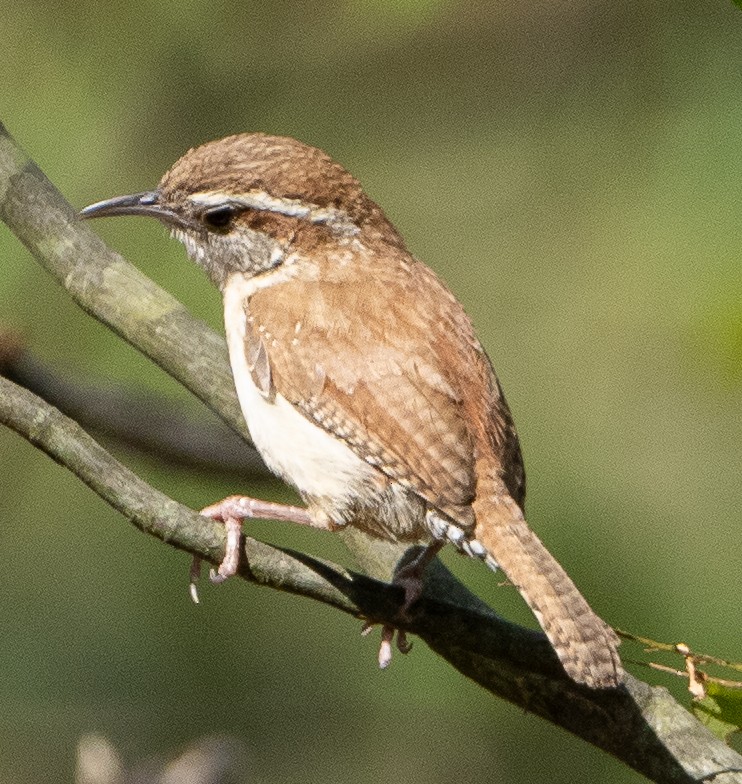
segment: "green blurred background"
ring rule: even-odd
[[[740,660],[740,445],[742,441],[742,291],[739,193],[742,170],[742,13],[727,0],[528,2],[377,0],[215,2],[139,0],[117,5],[29,0],[0,7],[2,121],[74,205],[148,188],[193,144],[248,129],[288,134],[322,147],[356,173],[405,235],[412,249],[444,276],[472,314],[507,392],[521,434],[529,476],[529,519],[602,616],[621,628]],[[199,608],[187,600],[187,557],[139,534],[71,475],[4,429],[0,445],[0,782],[41,784],[72,779],[76,741],[84,732],[99,731],[116,743],[128,762],[168,752],[208,733],[232,734],[246,745],[245,782],[512,782],[639,781],[639,776],[555,727],[491,698],[432,655],[422,643],[383,674],[374,667],[376,640],[359,638],[359,625],[321,606],[235,581],[215,590],[204,586]],[[179,406],[193,405],[174,382],[70,303],[5,227],[0,227],[0,323],[23,331],[37,357],[71,373],[157,391]],[[218,296],[157,224],[133,219],[95,223],[108,241],[218,329],[222,318]],[[285,498],[277,484],[218,481],[126,454],[123,459],[155,485],[195,508],[235,491]],[[447,553],[444,560],[470,585],[510,617],[533,623],[512,592],[484,569]],[[348,563],[349,556],[332,536],[255,523],[258,536]],[[682,686],[658,674],[635,671],[682,694]]]

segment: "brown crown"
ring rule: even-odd
[[[324,207],[332,207],[345,211],[354,222],[390,225],[379,207],[366,195],[357,179],[322,151],[291,138],[254,133],[231,136],[193,148],[180,158],[163,177],[158,186],[164,202],[177,203],[190,193],[212,190],[238,194],[253,191],[263,191],[274,197],[294,199]]]

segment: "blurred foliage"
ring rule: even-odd
[[[692,705],[693,712],[700,721],[719,737],[728,740],[733,734],[742,731],[742,689],[712,682],[706,685],[706,695],[702,700],[694,701]]]
[[[301,3],[174,0],[103,4],[27,1],[2,7],[2,121],[75,205],[150,187],[187,147],[243,129],[289,134],[324,148],[355,172],[404,233],[411,247],[447,279],[471,312],[500,373],[521,432],[529,474],[529,520],[608,621],[661,639],[678,639],[737,660],[740,652],[738,585],[742,545],[739,538],[742,353],[739,193],[742,176],[742,14],[727,0],[549,2],[305,0]],[[203,592],[200,608],[187,599],[187,558],[137,534],[63,470],[6,431],[0,433],[0,705],[0,780],[17,784],[71,780],[78,737],[101,732],[129,759],[140,759],[214,733],[236,736],[247,748],[246,782],[375,782],[390,776],[412,782],[533,781],[548,763],[550,781],[636,782],[639,777],[564,733],[487,697],[418,645],[384,674],[374,670],[375,642],[360,639],[358,626],[324,608],[236,583]],[[186,396],[163,374],[74,307],[4,228],[0,228],[0,323],[22,330],[38,356],[65,369],[156,389],[181,406]],[[222,319],[217,295],[158,226],[131,219],[96,225],[106,239],[216,327]],[[196,508],[237,489],[279,499],[287,492],[274,485],[208,483],[187,471],[126,457],[147,480]],[[480,567],[446,554],[453,569],[508,616],[532,623],[516,596]],[[260,523],[256,535],[338,560],[348,559],[333,537]]]

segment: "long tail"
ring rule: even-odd
[[[568,675],[575,681],[593,688],[610,688],[621,683],[623,672],[617,649],[620,641],[612,629],[596,615],[564,570],[528,526],[519,507],[497,480],[491,481],[492,487],[481,487],[486,481],[478,487],[478,498],[473,505],[476,518],[474,536],[503,570],[522,595],[544,630]]]

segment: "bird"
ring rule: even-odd
[[[213,580],[222,581],[238,569],[240,526],[246,518],[284,520],[334,532],[351,525],[381,540],[424,545],[417,556],[397,572],[394,581],[404,587],[404,611],[420,597],[425,568],[446,543],[504,573],[524,598],[548,638],[567,676],[577,683],[596,689],[617,688],[623,677],[616,634],[592,609],[568,575],[532,530],[524,517],[525,471],[515,424],[493,367],[461,303],[433,270],[411,253],[397,229],[349,171],[322,150],[291,138],[261,133],[241,133],[192,147],[165,173],[154,190],[98,201],[79,212],[82,218],[136,215],[158,218],[222,293],[227,346],[238,399],[254,444],[271,471],[298,491],[304,506],[292,506],[236,495],[202,509],[202,514],[224,523],[227,531],[226,554]],[[394,630],[384,626],[380,662],[388,663]]]

